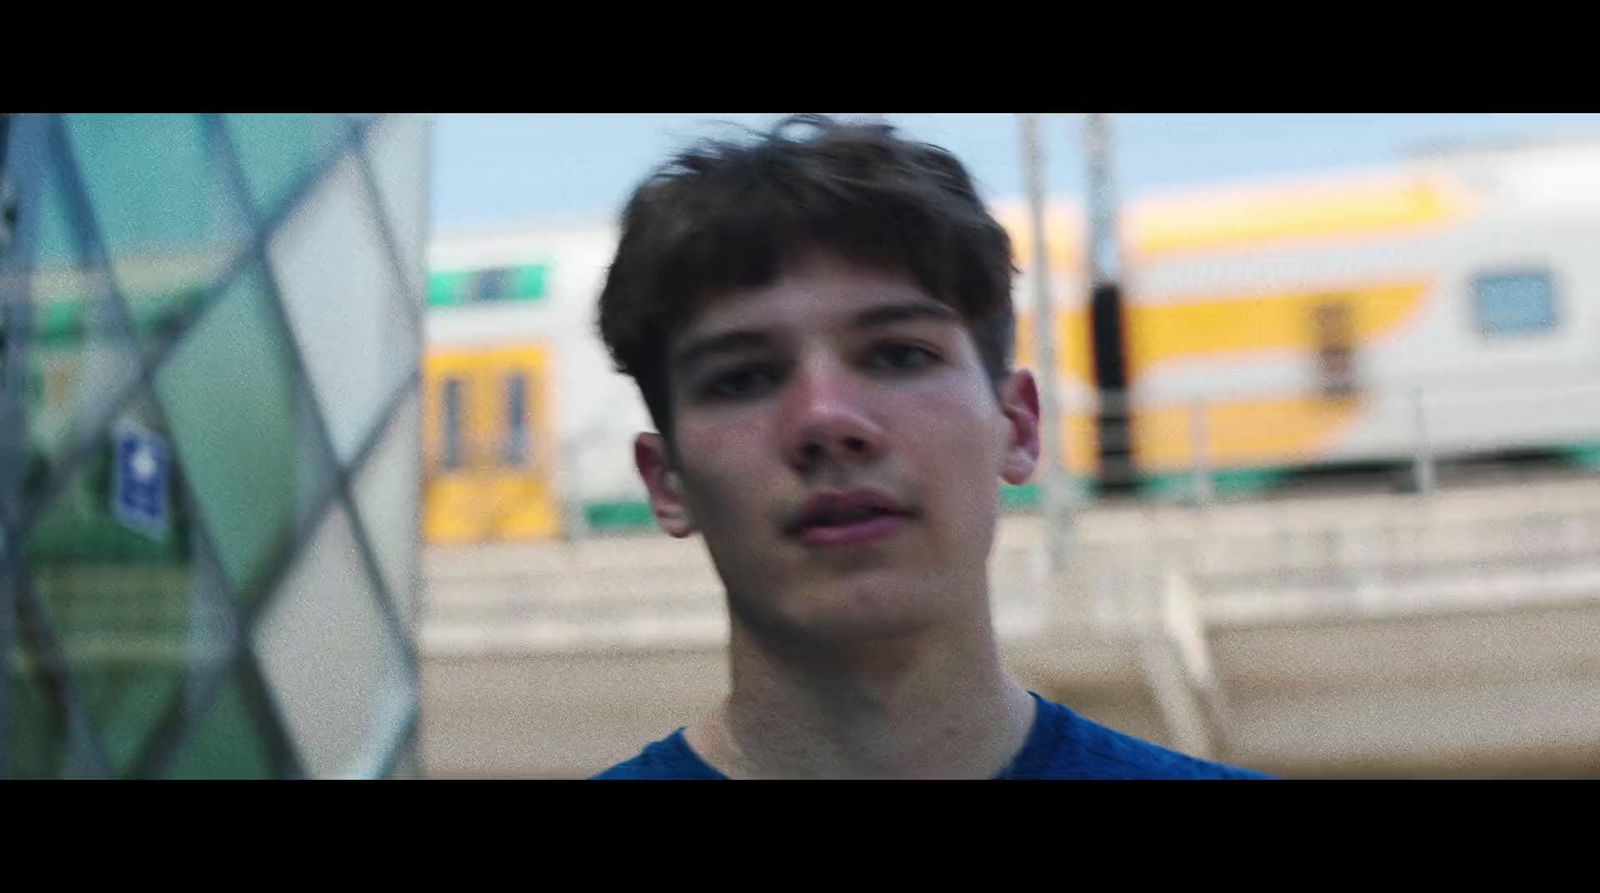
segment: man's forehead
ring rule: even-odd
[[[932,297],[908,278],[884,274],[853,279],[786,277],[767,287],[732,291],[707,302],[674,340],[681,345],[726,331],[739,330],[779,332],[844,329],[874,326],[902,320],[923,319],[960,323],[960,315],[954,308]]]

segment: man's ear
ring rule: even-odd
[[[1001,386],[999,394],[1001,408],[1006,420],[1007,438],[1001,460],[1000,477],[1011,485],[1019,485],[1027,481],[1037,467],[1041,454],[1040,430],[1041,420],[1039,399],[1035,380],[1029,370],[1019,369],[1012,372]]]
[[[634,453],[636,468],[648,491],[652,510],[661,529],[674,538],[683,538],[697,532],[685,501],[681,477],[673,468],[667,445],[659,433],[641,433],[635,438]]]

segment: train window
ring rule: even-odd
[[[506,437],[503,447],[503,462],[507,467],[520,467],[527,464],[529,448],[528,439],[527,376],[514,373],[506,378]]]
[[[442,463],[446,470],[460,469],[463,465],[462,422],[462,414],[464,403],[465,381],[455,378],[446,378],[443,383],[442,402],[443,429],[444,437]]]
[[[1357,340],[1353,309],[1349,301],[1336,297],[1329,297],[1315,307],[1313,316],[1317,350],[1318,376],[1321,390],[1328,398],[1352,395],[1357,389],[1355,378],[1355,347]]]
[[[1481,335],[1492,336],[1538,332],[1553,329],[1556,325],[1556,312],[1554,294],[1548,273],[1540,271],[1480,275],[1474,279],[1472,289],[1477,326]]]
[[[476,277],[473,300],[480,302],[494,302],[503,300],[511,296],[511,286],[513,282],[512,270],[496,268],[481,270]]]

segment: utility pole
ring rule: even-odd
[[[1091,112],[1084,120],[1084,142],[1088,165],[1088,262],[1091,302],[1091,328],[1095,377],[1099,390],[1100,409],[1098,423],[1101,492],[1125,492],[1133,487],[1131,416],[1126,369],[1124,315],[1121,291],[1110,115]]]
[[[1043,456],[1041,484],[1048,574],[1053,582],[1060,580],[1070,560],[1074,520],[1072,510],[1069,470],[1063,461],[1065,419],[1060,413],[1059,386],[1059,366],[1055,349],[1056,328],[1053,296],[1049,279],[1049,262],[1045,229],[1046,191],[1039,114],[1020,115],[1033,237],[1032,268],[1035,352],[1042,422],[1041,435]]]

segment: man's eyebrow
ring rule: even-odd
[[[944,304],[920,302],[909,302],[881,305],[866,309],[857,314],[852,321],[857,328],[868,328],[888,325],[911,320],[928,319],[959,324],[960,318],[957,312]]]
[[[674,352],[673,363],[679,369],[688,369],[712,356],[769,348],[779,341],[773,333],[756,329],[734,329],[689,340]],[[912,320],[928,319],[943,322],[960,323],[959,313],[945,305],[928,302],[906,302],[878,305],[858,312],[850,320],[855,328],[874,328]]]
[[[687,369],[711,356],[771,347],[777,341],[770,333],[747,329],[736,329],[690,340],[675,352],[674,365],[681,369]]]

